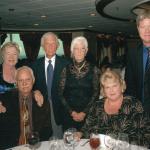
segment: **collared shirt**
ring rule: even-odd
[[[49,60],[51,60],[51,63],[53,67],[54,70],[55,66],[56,55],[54,55],[51,59],[47,58],[45,55],[45,72],[46,82],[47,80],[47,69],[49,62]]]

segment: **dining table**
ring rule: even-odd
[[[69,150],[69,149],[65,144],[63,140],[64,139],[61,139],[57,140],[57,144],[60,146],[57,149],[51,146],[56,144],[56,140],[44,141],[40,142],[36,148],[34,149],[37,150]],[[89,143],[89,139],[80,139],[77,143],[72,150],[92,150]],[[113,149],[108,148],[105,144],[105,135],[101,134],[99,135],[100,139],[100,146],[98,150],[111,150]],[[129,145],[128,149],[120,149],[114,148],[113,150],[148,150],[147,148],[140,146],[132,144],[129,144]],[[23,145],[22,145],[7,149],[8,150],[31,150],[30,146],[27,144]]]

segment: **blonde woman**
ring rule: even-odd
[[[5,92],[10,90],[14,88],[16,88],[15,85],[15,80],[16,64],[17,64],[20,52],[18,44],[14,42],[9,42],[5,44],[4,44],[1,49],[1,53],[3,61],[2,65],[0,67],[0,93],[5,93]]]
[[[134,98],[129,96],[124,96],[124,91],[126,87],[126,85],[124,81],[121,77],[119,73],[113,70],[108,69],[101,75],[100,80],[101,94],[102,94],[104,98],[96,101],[92,106],[89,111],[89,113],[85,123],[82,129],[81,128],[82,133],[79,133],[80,138],[82,136],[89,138],[90,133],[95,132],[97,132],[101,134],[110,134],[112,133],[117,135],[117,134],[121,132],[128,134],[130,142],[135,142],[140,145],[147,145],[149,144],[150,134],[150,127],[148,124],[148,118],[144,117],[143,110],[141,102]]]

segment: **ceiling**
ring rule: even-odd
[[[0,30],[3,31],[73,31],[86,30],[103,33],[113,33],[111,34],[121,33],[129,35],[136,35],[137,33],[135,22],[135,15],[131,11],[137,4],[143,2],[140,0],[100,0],[95,2],[95,0],[23,0],[0,0]],[[96,9],[96,4],[100,4],[98,3],[99,1],[102,5],[99,6],[102,8],[97,8],[102,15],[99,14]]]

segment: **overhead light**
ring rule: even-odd
[[[90,25],[89,24],[88,28],[92,28],[94,26]]]
[[[90,12],[90,16],[96,16],[96,13],[92,12],[91,14]]]
[[[47,18],[47,16],[45,15],[41,15],[41,18]]]
[[[34,26],[39,26],[39,24],[37,23],[35,23]]]

